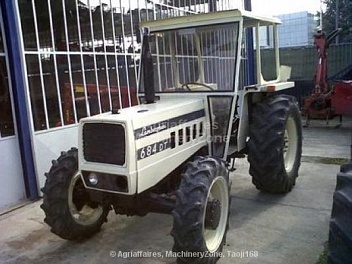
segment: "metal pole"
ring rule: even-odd
[[[250,29],[246,29],[246,39],[247,59],[246,67],[247,75],[247,81],[246,85],[250,85],[255,84],[255,78],[254,59],[253,32],[252,28],[248,28]],[[252,7],[251,0],[244,0],[244,9],[250,11],[252,10]]]
[[[335,22],[335,29],[338,29],[339,27],[339,12],[340,14],[339,9],[339,0],[336,0],[336,7]],[[335,43],[338,44],[339,42],[339,36],[337,36],[335,40]]]
[[[323,5],[322,0],[320,0],[320,26],[319,26],[321,31],[322,29],[323,31],[323,6],[322,8]]]

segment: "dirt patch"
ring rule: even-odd
[[[348,163],[348,159],[342,158],[338,158],[322,157],[306,156],[302,156],[302,162],[313,163],[323,164],[336,165],[342,165]]]
[[[44,228],[41,229],[33,231],[24,237],[18,240],[14,240],[6,242],[7,246],[13,249],[18,250],[30,250],[34,248],[41,243],[39,243],[39,242],[46,239],[48,234],[48,230]]]

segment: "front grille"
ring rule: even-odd
[[[124,165],[126,152],[125,135],[124,127],[120,124],[98,123],[86,123],[83,127],[83,153],[85,160],[91,162],[111,164],[118,165]]]

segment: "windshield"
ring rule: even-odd
[[[158,32],[152,32],[150,39],[150,47],[153,59],[154,75],[154,87],[156,92],[177,92],[218,91],[234,91],[234,79],[237,55],[238,23],[231,23],[229,24],[214,25]],[[144,92],[143,81],[143,76],[141,79],[140,92]]]

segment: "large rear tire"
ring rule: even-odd
[[[330,223],[329,238],[328,247],[329,251],[328,256],[328,263],[334,264],[351,263],[352,259],[352,164],[342,165],[340,172],[337,176],[337,183],[333,198],[333,204]]]
[[[67,152],[62,152],[61,156],[54,162],[50,170],[45,176],[47,177],[44,188],[42,188],[43,195],[43,203],[41,207],[44,211],[46,216],[44,220],[51,228],[52,232],[64,239],[71,240],[80,240],[91,236],[100,230],[101,225],[106,221],[109,210],[109,206],[96,203],[91,201],[82,181],[80,173],[78,171],[78,158],[77,149],[73,148]]]
[[[282,95],[267,98],[254,106],[250,128],[250,139],[248,142],[248,160],[250,164],[249,172],[252,176],[252,181],[256,188],[262,191],[272,193],[286,193],[292,190],[297,178],[300,165],[302,149],[302,129],[300,113],[297,102],[293,96]]]
[[[228,224],[230,201],[230,194],[229,173],[224,163],[220,159],[209,157],[199,157],[193,162],[189,163],[185,173],[184,174],[177,194],[176,205],[173,214],[174,219],[173,228],[171,233],[174,238],[174,244],[173,251],[177,253],[177,263],[216,263],[222,253],[222,249],[226,239],[226,234],[228,230]]]

